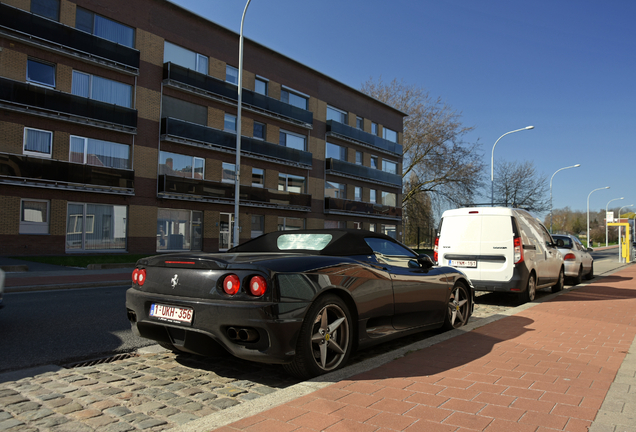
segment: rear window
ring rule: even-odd
[[[332,234],[283,234],[277,238],[277,247],[281,250],[322,250],[332,241]]]

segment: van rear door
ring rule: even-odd
[[[479,263],[482,217],[470,214],[459,214],[457,215],[449,215],[443,218],[441,222],[438,248],[439,256],[439,263],[442,265],[449,265],[460,269],[471,279],[480,280],[480,268]]]
[[[511,215],[483,215],[481,229],[480,256],[478,266],[480,269],[480,280],[485,281],[505,282],[512,279],[514,270],[514,237],[512,219]]]

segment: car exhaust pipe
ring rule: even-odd
[[[243,342],[252,342],[258,340],[259,336],[259,334],[256,330],[249,328],[243,328],[238,330],[238,339],[242,341]]]
[[[228,337],[232,340],[237,340],[238,338],[238,333],[237,329],[233,327],[229,327],[226,332]]]

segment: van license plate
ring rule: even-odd
[[[170,306],[158,304],[152,304],[150,308],[150,316],[158,319],[166,321],[184,323],[191,324],[193,314],[193,310],[189,308],[183,308],[174,306]]]
[[[449,260],[449,266],[460,267],[475,268],[477,267],[477,263],[476,261],[456,260]]]

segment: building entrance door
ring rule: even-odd
[[[233,217],[233,213],[220,213],[219,234],[219,251],[226,251],[230,248],[233,243],[232,238],[234,224]]]

